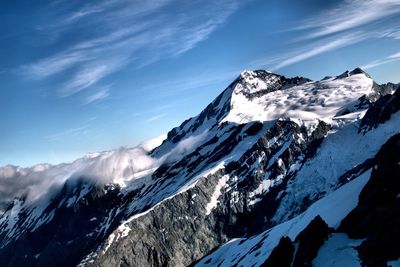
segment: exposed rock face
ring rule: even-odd
[[[397,89],[393,95],[387,94],[378,99],[376,103],[370,108],[368,110],[361,123],[360,131],[366,131],[376,127],[380,124],[384,122],[389,120],[392,114],[400,110],[400,89]]]
[[[316,216],[307,226],[303,231],[299,233],[294,241],[287,237],[282,237],[279,243],[272,251],[268,258],[261,266],[289,266],[301,267],[312,266],[312,261],[317,255],[319,250],[332,231],[326,223],[320,216]]]
[[[298,242],[298,246],[294,260],[293,265],[295,267],[299,267],[312,266],[312,260],[318,255],[318,251],[330,234],[331,230],[324,220],[319,216],[318,216],[313,219],[305,229],[296,237],[295,242]]]
[[[360,176],[376,164],[375,153],[398,126],[391,121],[396,118],[398,91],[393,95],[387,94],[391,88],[374,85],[372,79],[359,68],[341,75],[314,82],[302,77],[288,78],[261,70],[243,73],[197,116],[189,119],[170,131],[162,144],[146,155],[159,164],[155,168],[138,173],[132,172],[132,178],[124,180],[124,186],[112,182],[105,185],[83,177],[71,178],[50,198],[31,203],[23,199],[15,201],[0,218],[0,260],[4,266],[74,266],[80,263],[80,266],[187,266],[193,264],[234,238],[243,238],[247,240],[291,219],[306,211],[314,203]],[[299,230],[297,239],[282,238],[270,257],[262,257],[260,250],[269,234],[251,248],[266,266],[277,266],[276,261],[289,266],[293,261],[295,266],[309,266],[331,229],[319,216]],[[325,140],[332,136],[347,145],[363,137],[368,143],[379,135],[379,140],[370,144],[368,152],[357,154],[346,152],[346,160],[334,154],[338,150]],[[379,109],[381,116],[369,110],[362,125],[374,125],[362,134],[357,134],[360,115],[367,110]],[[320,171],[319,164],[330,167]],[[356,149],[366,149],[362,142]],[[95,159],[89,164],[97,165]]]
[[[176,196],[164,202],[146,214],[126,225],[131,229],[128,237],[112,244],[107,250],[100,254],[93,265],[110,266],[120,266],[125,264],[129,266],[186,266],[210,251],[210,249],[214,248],[227,241],[226,232],[222,229],[224,226],[217,218],[204,216],[204,208],[202,203],[207,203],[207,197],[212,194],[212,190],[215,186],[217,179],[221,174],[216,173],[201,181],[196,187]]]
[[[200,179],[195,187],[164,202],[146,214],[126,225],[131,229],[129,237],[114,244],[95,260],[94,265],[109,266],[117,266],[125,262],[130,266],[143,266],[150,262],[155,266],[185,266],[202,257],[210,251],[232,238],[255,233],[267,227],[265,221],[273,216],[279,201],[275,200],[277,190],[272,191],[270,195],[265,195],[269,206],[264,205],[262,201],[254,205],[248,205],[250,192],[256,189],[262,182],[264,173],[271,173],[270,177],[282,175],[278,184],[284,182],[293,173],[285,168],[300,158],[306,160],[308,155],[312,154],[311,150],[316,150],[317,142],[329,128],[322,122],[317,126],[315,131],[305,140],[300,141],[300,136],[307,136],[306,131],[293,122],[278,121],[237,161],[233,161],[221,170],[207,177]],[[208,213],[204,210],[209,202],[209,198],[220,189],[218,200],[220,204]],[[231,142],[237,143],[237,132],[234,138],[229,138],[220,148],[229,149]],[[259,128],[258,123],[242,127],[244,133],[254,132],[254,128]],[[268,161],[283,148],[287,148],[282,151],[280,163]],[[217,146],[215,155],[208,158],[212,160],[221,151]],[[224,180],[225,185],[220,188],[216,185]],[[275,145],[267,146],[273,140],[275,140]],[[164,174],[168,173],[175,167],[170,167]],[[249,166],[258,166],[254,170]],[[269,215],[264,210],[268,207]],[[244,177],[239,180],[235,177]]]
[[[275,247],[266,261],[259,266],[262,267],[276,267],[274,266],[288,267],[292,266],[293,257],[294,251],[295,253],[295,248],[291,239],[285,236],[280,239],[280,240],[279,244]]]

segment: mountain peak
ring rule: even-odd
[[[366,77],[371,78],[371,76],[359,67],[356,68],[351,71],[347,70],[343,73],[337,76],[337,77],[335,78],[340,79],[348,77],[359,74],[364,74]]]
[[[283,76],[276,74],[263,70],[257,70],[253,71],[243,71],[239,77],[232,93],[236,94],[241,93],[248,95],[253,94],[257,92],[265,90],[270,89],[269,91],[276,89],[274,85],[282,80]]]
[[[349,73],[352,75],[359,74],[363,74],[370,78],[370,75],[363,70],[359,67],[356,68]]]
[[[329,123],[344,106],[353,102],[365,94],[369,94],[372,87],[372,79],[363,75],[357,76],[352,81],[344,79],[330,79],[318,81],[313,81],[307,78],[297,76],[290,78],[264,70],[258,70],[250,71],[246,70],[241,73],[225,90],[196,117],[190,118],[169,132],[164,144],[154,150],[152,154],[159,157],[167,151],[175,144],[191,135],[198,135],[206,130],[226,122],[238,124],[247,123],[251,121],[269,121],[281,118],[290,118],[310,121],[323,116]],[[359,73],[362,69],[356,69],[351,72],[347,71],[345,77]]]
[[[256,120],[263,121],[268,121],[287,117],[309,121],[324,117],[329,123],[343,107],[355,102],[360,97],[371,92],[373,83],[369,76],[365,75],[356,75],[365,73],[359,68],[349,71],[347,71],[333,79],[326,79],[319,81],[312,81],[309,79],[301,77],[287,78],[284,76],[265,71],[243,72],[235,83],[231,85],[232,94],[230,98],[230,110],[221,122],[228,121],[241,124]],[[345,78],[355,75],[350,80]]]
[[[256,76],[258,76],[268,74],[274,74],[271,72],[266,70],[262,70],[258,69],[260,70],[245,70],[240,73],[239,77],[243,79],[250,78]]]

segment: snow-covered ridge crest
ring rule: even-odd
[[[242,95],[250,101],[254,98],[260,98],[261,96],[273,91],[278,90],[311,81],[309,79],[302,77],[287,78],[281,75],[272,73],[264,70],[256,70],[254,71],[244,71],[219,95],[198,115],[185,121],[179,126],[172,129],[168,134],[167,138],[162,145],[154,150],[153,153],[156,157],[161,157],[177,143],[183,139],[193,135],[198,135],[207,130],[216,129],[225,122],[233,122],[233,124],[241,124],[240,120],[233,120],[231,121],[229,117],[235,108],[234,101],[235,96]],[[248,119],[244,121],[247,122],[254,120],[259,120],[256,118],[252,119],[252,114],[253,110],[243,111],[244,116]]]
[[[171,130],[161,146],[157,147],[151,154],[157,158],[162,157],[183,139],[198,135],[207,130],[216,129],[225,123],[234,125],[246,123],[253,121],[274,121],[282,118],[295,120],[308,125],[317,125],[319,119],[334,125],[337,121],[349,121],[361,118],[366,107],[357,110],[352,107],[359,103],[359,98],[372,93],[374,83],[368,74],[358,68],[352,71],[347,71],[343,74],[322,79],[320,82],[297,76],[290,78],[264,70],[244,71],[218,96],[197,116],[190,118]],[[344,115],[343,111],[351,109],[351,114],[341,119],[340,115]]]
[[[319,119],[331,123],[341,110],[347,106],[356,103],[360,97],[373,93],[373,81],[368,75],[363,72],[351,71],[344,75],[329,78],[318,81],[308,81],[303,78],[283,80],[282,76],[276,75],[269,72],[245,72],[240,75],[244,79],[235,85],[233,89],[230,101],[230,111],[221,122],[246,123],[252,121],[272,121],[283,117],[307,121]]]
[[[268,71],[243,71],[240,75],[240,82],[234,87],[233,94],[237,94],[242,93],[248,94],[267,89],[270,85],[276,83],[279,79],[281,77]]]

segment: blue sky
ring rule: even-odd
[[[121,146],[132,146],[143,140],[166,132],[187,118],[196,115],[244,69],[266,69],[290,76],[299,75],[317,79],[359,66],[364,67],[377,82],[400,82],[400,0],[373,0],[334,1],[244,0],[185,1],[163,0],[145,1],[125,0],[73,1],[62,0],[48,1],[20,1],[1,2],[0,18],[0,165],[10,164],[26,166],[42,162],[56,163],[70,161],[88,152],[112,149]]]

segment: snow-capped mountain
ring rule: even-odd
[[[234,266],[382,266],[399,263],[400,249],[396,242],[400,237],[399,230],[400,156],[400,86],[392,84],[377,85],[368,74],[358,68],[339,75],[314,81],[301,77],[289,78],[262,70],[244,72],[196,117],[190,118],[161,138],[134,148],[89,154],[69,164],[39,165],[29,168],[7,166],[0,169],[0,182],[16,189],[11,193],[1,192],[4,211],[0,218],[0,261],[3,266]]]

